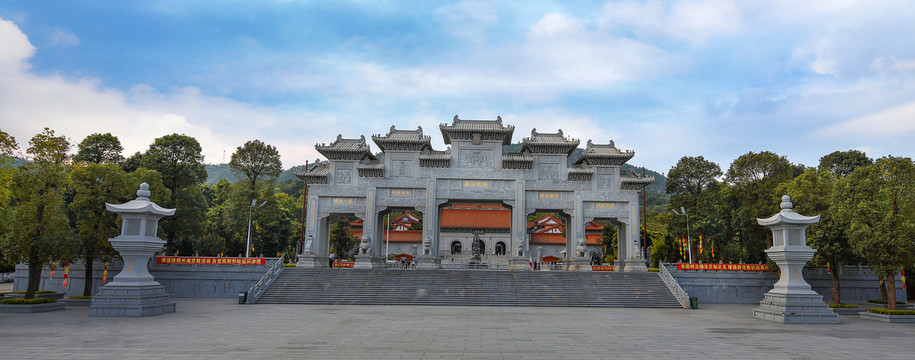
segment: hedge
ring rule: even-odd
[[[915,315],[915,310],[892,310],[880,308],[872,308],[867,310],[870,312],[887,315]]]
[[[39,290],[35,292],[37,293],[35,294],[44,294],[57,293],[56,291],[46,290]],[[19,294],[24,294],[28,291],[15,291],[12,293]]]
[[[0,304],[13,305],[32,305],[39,304],[52,303],[56,302],[56,299],[44,298],[25,299],[17,298],[7,299],[0,300]]]
[[[829,307],[832,308],[857,308],[860,306],[852,304],[834,303],[828,303]]]

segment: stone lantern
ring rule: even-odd
[[[770,259],[777,263],[780,270],[780,277],[773,289],[766,293],[764,298],[760,303],[760,307],[753,310],[754,317],[784,323],[825,324],[839,323],[839,317],[825,304],[821,295],[813,291],[804,278],[803,273],[804,266],[817,251],[807,246],[805,231],[807,227],[819,221],[819,216],[810,217],[801,215],[792,210],[793,205],[786,194],[782,199],[780,212],[767,219],[757,219],[758,223],[771,229],[773,237],[773,246],[765,251]]]
[[[175,302],[170,300],[163,286],[154,280],[147,267],[149,259],[167,243],[157,237],[157,223],[162,217],[174,215],[175,209],[162,208],[149,200],[150,191],[148,183],[141,183],[135,200],[120,205],[106,204],[106,210],[119,214],[122,219],[121,235],[108,240],[112,246],[122,257],[124,263],[122,271],[109,283],[103,286],[93,298],[89,311],[89,316],[147,316],[175,312]]]

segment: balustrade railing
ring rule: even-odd
[[[279,275],[281,274],[284,268],[283,258],[276,258],[275,261],[271,267],[248,291],[247,303],[252,304],[256,303],[259,298]]]
[[[663,263],[659,263],[659,275],[662,280],[681,305],[683,308],[688,309],[690,308],[690,301],[688,293],[682,289],[676,280],[669,272],[666,267]]]

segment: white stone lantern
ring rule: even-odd
[[[825,304],[821,295],[812,290],[803,275],[803,268],[817,251],[807,246],[805,231],[807,227],[819,221],[819,216],[810,217],[801,215],[792,210],[793,205],[786,194],[782,199],[780,212],[769,218],[757,220],[759,224],[770,228],[773,236],[773,246],[765,251],[770,259],[778,265],[781,273],[779,280],[760,303],[760,307],[753,310],[754,317],[784,323],[839,323],[839,317]]]
[[[108,240],[112,246],[121,256],[124,262],[123,269],[110,283],[100,288],[98,293],[94,296],[89,311],[89,316],[147,316],[175,312],[175,303],[169,300],[163,286],[154,280],[147,267],[150,258],[167,243],[157,237],[157,223],[162,217],[174,215],[175,209],[162,208],[149,200],[150,191],[147,183],[141,183],[135,200],[120,205],[106,204],[106,209],[120,215],[122,219],[121,235]]]

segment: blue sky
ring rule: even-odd
[[[815,166],[821,156],[837,150],[859,149],[871,156],[915,156],[915,8],[909,1],[739,1],[719,0],[528,2],[506,1],[118,1],[0,1],[0,129],[14,135],[22,146],[45,126],[78,142],[91,133],[110,132],[120,138],[127,154],[145,150],[156,137],[176,132],[193,136],[201,142],[207,163],[223,163],[244,142],[255,138],[278,147],[285,167],[320,158],[313,144],[331,142],[339,132],[349,138],[386,133],[392,124],[402,129],[422,127],[437,149],[445,149],[438,127],[457,114],[466,119],[502,119],[517,127],[513,139],[518,142],[534,128],[543,133],[561,130],[568,136],[635,150],[631,164],[665,172],[683,156],[703,155],[726,169],[735,158],[750,151],[772,151],[794,162]]]

